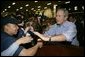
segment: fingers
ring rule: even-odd
[[[22,37],[20,40],[23,44],[26,43],[30,42],[34,39],[29,36],[24,36],[26,37]]]
[[[27,36],[28,40],[27,38],[28,42],[30,42],[34,39],[30,36]]]
[[[29,37],[31,35],[28,33],[26,33],[26,36]]]
[[[42,42],[42,39],[39,39],[36,41],[41,42]]]
[[[37,43],[39,48],[41,48],[43,46],[43,42],[39,42]]]
[[[34,34],[38,36],[40,34],[37,32],[33,32]]]
[[[33,33],[36,34],[35,30]]]

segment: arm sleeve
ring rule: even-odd
[[[76,35],[77,33],[76,26],[75,25],[71,25],[69,26],[67,31],[63,32],[63,35],[65,35],[67,41],[72,41]]]
[[[23,46],[19,46],[19,47],[16,51],[13,56],[18,56],[24,47]]]
[[[44,33],[45,36],[50,36],[55,35],[55,26],[52,26],[49,30]]]
[[[20,46],[15,43],[14,43],[9,47],[7,47],[9,48],[1,52],[1,56],[13,56],[13,55],[19,47]]]

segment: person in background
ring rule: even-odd
[[[34,31],[33,25],[33,21],[31,20],[30,20],[23,25],[25,27],[19,27],[19,29],[18,34],[17,32],[18,38],[19,38],[28,33],[28,31]]]
[[[84,35],[83,30],[84,32],[84,28],[82,22],[81,24],[82,19],[83,21],[82,16],[79,16],[72,14],[70,16],[69,14],[69,19],[67,19],[71,22],[75,23],[77,31],[77,39],[79,42],[79,46],[84,46],[84,36],[83,38]]]

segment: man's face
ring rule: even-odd
[[[62,24],[65,20],[65,15],[63,11],[62,10],[58,10],[56,16],[56,20],[57,24]]]
[[[6,25],[5,28],[7,31],[13,35],[17,34],[19,28],[16,24],[12,24],[10,23]]]

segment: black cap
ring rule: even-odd
[[[3,26],[9,23],[14,24],[18,24],[18,20],[14,18],[5,17],[7,18],[2,18],[1,21],[1,26]]]

